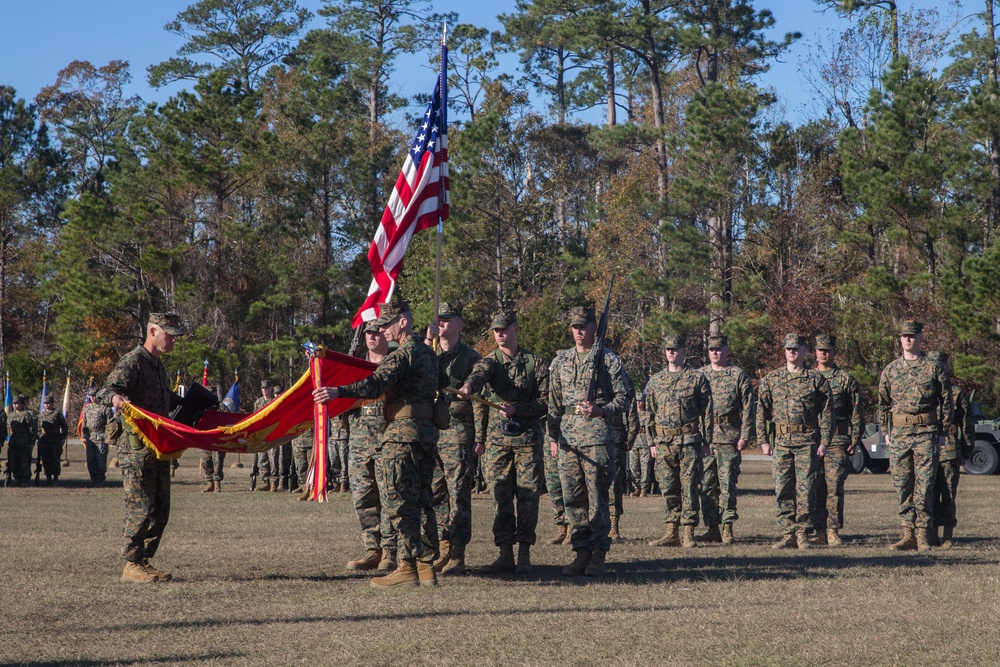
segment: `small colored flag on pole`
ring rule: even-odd
[[[41,400],[39,406],[40,408],[44,406],[45,400],[48,394],[47,381],[47,371],[43,369],[43,385],[41,393]]]
[[[5,393],[4,406],[5,412],[9,415],[12,409],[13,401],[12,389],[8,371],[6,371],[5,386]]]
[[[206,387],[208,386],[208,374],[209,360],[206,358],[204,361],[204,367],[202,384]]]
[[[239,401],[238,369],[235,374],[235,381],[231,386],[222,402],[225,410],[229,412],[239,412],[240,400]]]
[[[69,407],[70,401],[70,386],[71,376],[70,371],[67,371],[66,382],[63,399],[62,410],[63,417],[66,418],[68,414]]]

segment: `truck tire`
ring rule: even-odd
[[[864,447],[856,447],[854,453],[847,457],[847,466],[850,474],[861,474],[869,464],[870,458]]]
[[[968,474],[981,475],[991,475],[995,473],[1000,465],[1000,454],[992,443],[978,439],[974,444],[973,452],[967,460],[963,471]]]
[[[889,459],[873,459],[868,462],[868,469],[874,474],[884,474],[888,472],[890,468],[890,463]]]

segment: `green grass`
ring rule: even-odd
[[[895,493],[889,476],[862,475],[849,478],[844,548],[775,552],[768,547],[777,537],[769,463],[745,462],[736,545],[687,550],[649,547],[644,543],[663,532],[661,498],[627,499],[622,531],[630,541],[611,550],[608,575],[601,580],[561,578],[558,570],[572,559],[569,547],[540,545],[534,549],[535,573],[528,578],[473,575],[444,578],[436,590],[375,591],[365,577],[346,573],[344,563],[362,552],[349,494],[333,494],[328,505],[294,502],[288,494],[248,493],[248,469],[228,469],[223,494],[201,494],[195,454],[185,456],[174,481],[172,517],[155,564],[174,573],[175,582],[148,586],[120,583],[121,489],[87,489],[81,450],[76,444],[61,488],[0,489],[0,592],[0,664],[86,665],[661,665],[995,665],[999,662],[1000,516],[996,510],[1000,478],[963,477],[959,493],[960,515],[957,547],[946,552],[895,554],[885,547],[897,537]],[[468,552],[470,566],[480,569],[496,556],[490,532],[492,506],[488,496],[474,496],[474,538]],[[539,541],[552,534],[550,504],[543,496]]]

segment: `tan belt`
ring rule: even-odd
[[[582,415],[581,406],[575,405],[573,406],[564,406],[561,413],[563,416],[576,415]]]
[[[383,413],[383,406],[380,404],[376,405],[366,405],[361,408],[361,415],[366,417],[381,416]]]
[[[661,437],[673,437],[685,434],[693,434],[698,433],[697,422],[692,421],[677,428],[667,428],[659,425],[655,425],[656,434]]]
[[[948,432],[951,435],[957,436],[958,434],[959,428],[958,426],[953,424],[949,427]]]
[[[792,433],[806,433],[812,431],[818,430],[818,423],[816,420],[812,420],[804,423],[774,423],[776,435],[786,435]]]
[[[920,425],[934,425],[938,423],[936,411],[931,413],[922,413],[914,415],[898,413],[892,413],[892,425],[896,427]]]
[[[846,421],[839,421],[835,424],[834,431],[834,435],[845,436],[849,435],[850,428],[849,426],[849,422],[845,420]]]
[[[717,424],[740,424],[741,422],[740,415],[735,414],[731,413],[727,413],[723,414],[718,414],[714,415],[714,422]]]
[[[394,404],[385,406],[386,423],[390,423],[396,419],[405,418],[416,418],[433,419],[433,406],[428,404]]]

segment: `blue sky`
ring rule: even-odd
[[[57,72],[74,60],[86,60],[99,67],[115,58],[130,61],[134,80],[130,93],[137,94],[147,101],[163,101],[175,89],[151,89],[146,82],[146,67],[174,56],[182,40],[163,30],[163,26],[193,2],[186,0],[3,0],[4,38],[0,42],[0,84],[12,85],[22,97],[33,98],[41,88],[54,82]],[[762,80],[763,84],[773,87],[790,115],[796,117],[809,105],[811,92],[802,72],[802,60],[817,37],[850,25],[831,11],[821,12],[813,0],[757,0],[755,7],[770,9],[776,20],[775,39],[787,32],[800,31],[804,36]],[[514,11],[515,0],[435,0],[432,7],[439,12],[456,11],[462,21],[494,29],[499,28],[496,14]],[[431,91],[434,75],[424,68],[423,57],[413,56],[397,61],[396,92],[408,96]],[[900,0],[900,8],[943,6],[945,0]],[[321,0],[299,0],[299,4],[315,12],[324,4]],[[966,13],[980,10],[981,1],[965,0]],[[508,68],[517,68],[516,59],[510,58],[502,64]],[[316,17],[313,26],[321,26],[323,20]]]

